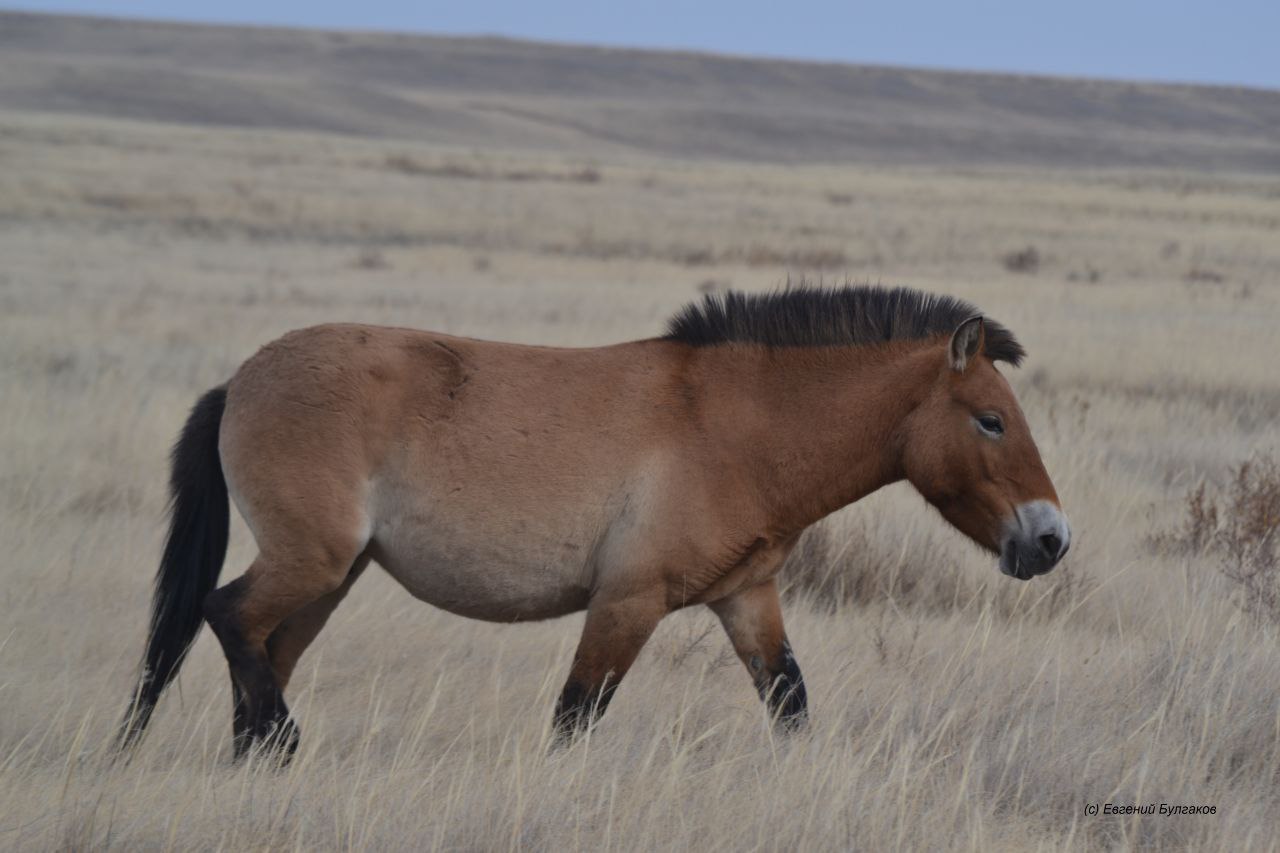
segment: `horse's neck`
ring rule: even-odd
[[[903,477],[903,421],[921,401],[937,371],[937,361],[922,342],[903,342],[875,348],[707,348],[708,384],[703,388],[712,404],[707,407],[709,433],[725,442],[725,450],[751,481],[778,531],[797,531],[832,512]]]

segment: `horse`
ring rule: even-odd
[[[911,290],[847,286],[708,295],[673,317],[664,336],[594,348],[559,348],[484,341],[404,328],[334,323],[293,331],[259,349],[228,381],[198,399],[172,452],[170,517],[138,684],[116,741],[123,751],[135,744],[205,621],[222,645],[232,679],[234,757],[260,749],[287,761],[300,737],[283,697],[299,659],[371,561],[376,563],[417,598],[464,617],[500,622],[550,619],[586,609],[585,625],[552,719],[552,743],[569,743],[598,721],[656,625],[672,611],[703,604],[716,614],[776,725],[789,732],[808,722],[806,685],[784,630],[777,573],[802,532],[817,521],[888,484],[905,479],[960,532],[996,556],[1000,572],[1021,581],[1050,571],[1069,549],[1071,530],[1014,394],[996,362],[1019,366],[1026,352],[1009,330],[961,299]],[[259,550],[245,574],[215,589],[227,548],[231,501],[244,518]]]

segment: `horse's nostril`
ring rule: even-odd
[[[1055,533],[1047,533],[1039,536],[1038,539],[1040,546],[1045,555],[1052,559],[1058,557],[1060,553],[1062,544],[1061,540]]]

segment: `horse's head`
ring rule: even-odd
[[[996,368],[992,356],[1001,354],[985,352],[985,323],[979,315],[961,323],[939,355],[936,377],[925,398],[905,423],[904,464],[906,477],[949,522],[980,545],[998,554],[1002,573],[1023,580],[1050,571],[1069,549],[1071,533],[1057,496],[1009,383]]]

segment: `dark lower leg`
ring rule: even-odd
[[[206,598],[204,608],[206,620],[222,645],[231,674],[235,703],[234,726],[234,753],[237,758],[244,756],[256,741],[291,755],[298,742],[298,730],[288,715],[288,709],[270,666],[262,640],[256,642],[246,629],[242,615],[242,605],[249,583],[247,574],[212,593]]]
[[[555,744],[564,746],[586,731],[604,712],[621,681],[666,611],[662,601],[632,598],[618,601],[593,601],[589,607],[582,637],[568,678],[556,706],[554,721]]]
[[[251,740],[247,706],[244,694],[234,676],[231,676],[231,682],[233,705],[233,741],[237,757]]]
[[[808,721],[807,693],[802,675],[794,656],[789,641],[783,635],[780,659],[769,671],[769,685],[764,687],[757,681],[757,687],[771,714],[781,728],[788,731],[803,728]]]
[[[568,744],[592,726],[603,714],[616,691],[618,682],[614,680],[598,685],[587,685],[571,677],[565,685],[557,702],[554,717],[554,736],[557,744]]]
[[[791,730],[802,727],[807,721],[807,695],[803,678],[783,628],[780,604],[775,583],[771,580],[742,591],[709,605],[721,621],[738,655],[746,667],[762,699],[780,728]]]

